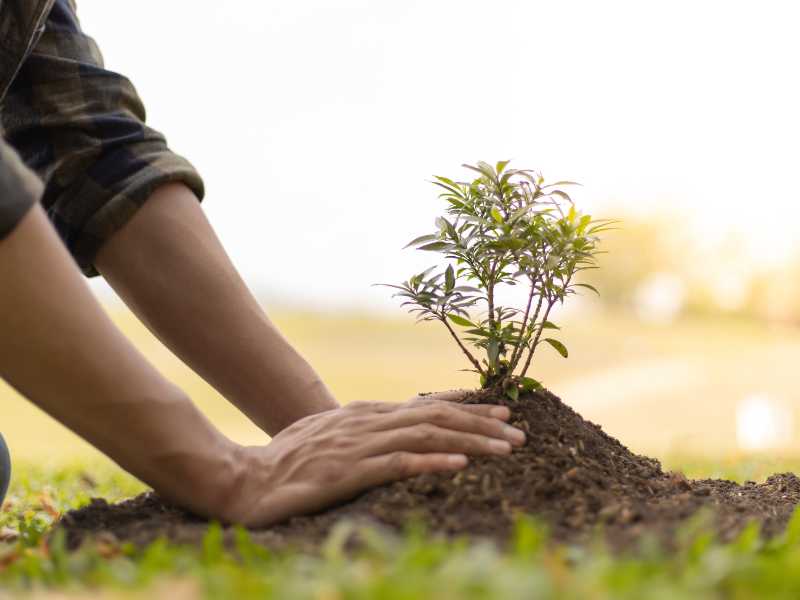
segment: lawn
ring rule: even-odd
[[[700,529],[687,527],[685,548],[670,556],[646,544],[629,556],[613,556],[599,544],[590,548],[552,547],[546,544],[547,534],[534,520],[520,520],[513,548],[503,553],[488,545],[435,540],[412,528],[402,539],[391,539],[366,531],[367,548],[353,557],[343,553],[341,543],[345,530],[335,531],[319,556],[269,552],[250,543],[245,532],[239,532],[235,549],[221,548],[219,527],[211,525],[201,548],[182,547],[158,542],[142,550],[118,546],[113,540],[101,539],[72,554],[65,552],[62,539],[46,535],[60,512],[84,504],[94,495],[118,500],[143,490],[141,484],[106,463],[85,463],[49,468],[19,464],[10,497],[0,516],[0,530],[20,536],[15,541],[0,543],[0,598],[256,598],[371,599],[452,598],[564,598],[587,599],[622,598],[797,598],[800,594],[800,518],[795,518],[784,536],[764,544],[753,529],[745,532],[736,542],[720,546]],[[773,470],[800,469],[800,463],[777,463],[753,459],[738,466],[679,461],[666,465],[696,475],[722,475],[737,479],[762,478]]]

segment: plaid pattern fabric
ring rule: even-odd
[[[19,67],[27,55],[36,43],[44,28],[44,22],[52,7],[54,0],[0,0],[0,101],[5,94]]]
[[[0,111],[0,118],[6,141],[18,151],[24,161],[45,183],[41,202],[65,243],[86,275],[97,275],[93,262],[95,254],[107,239],[130,219],[158,186],[171,181],[184,182],[202,201],[204,188],[201,178],[189,162],[169,150],[164,136],[145,124],[145,108],[128,78],[104,68],[102,56],[95,42],[81,31],[73,3],[69,0],[56,0],[47,15],[44,32],[22,64],[9,87]],[[0,0],[4,4],[14,0]]]

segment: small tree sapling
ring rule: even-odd
[[[486,162],[463,166],[478,174],[472,181],[462,183],[439,175],[433,183],[443,190],[438,196],[447,202],[446,214],[436,219],[437,231],[415,238],[406,246],[443,255],[443,264],[430,267],[399,285],[382,284],[394,288],[418,320],[441,322],[480,378],[482,388],[501,387],[510,398],[517,399],[520,390],[537,390],[542,385],[527,375],[534,353],[541,344],[547,344],[565,358],[569,355],[566,346],[551,334],[560,328],[550,320],[553,308],[582,287],[597,292],[591,285],[575,281],[580,272],[595,268],[600,233],[611,227],[612,221],[594,219],[577,211],[571,198],[562,188],[576,183],[562,180],[547,185],[539,172],[507,168],[510,161],[499,161],[494,167]],[[522,308],[499,305],[497,292],[500,286],[526,284],[527,300]]]

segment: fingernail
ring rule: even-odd
[[[489,441],[489,445],[492,451],[499,454],[506,454],[510,453],[512,449],[511,444],[507,441],[494,439]]]
[[[489,414],[493,417],[504,420],[510,417],[510,410],[506,407],[496,407],[491,409]]]
[[[512,442],[520,445],[525,443],[526,438],[525,433],[521,430],[509,425],[505,425],[503,429],[504,434],[507,439]]]
[[[450,465],[455,468],[460,468],[465,467],[468,463],[468,458],[464,455],[449,455],[447,460]]]

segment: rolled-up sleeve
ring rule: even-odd
[[[42,183],[34,173],[25,167],[17,153],[0,138],[0,240],[9,235],[31,207],[36,203],[42,192]]]
[[[204,194],[203,181],[190,162],[170,150],[163,135],[146,125],[145,109],[132,83],[124,76],[105,69],[102,56],[94,41],[81,31],[72,4],[66,0],[57,0],[47,23],[46,30],[32,53],[23,64],[6,97],[0,114],[7,141],[16,148],[24,161],[45,182],[42,203],[58,232],[86,276],[97,275],[93,259],[103,243],[128,221],[160,185],[169,182],[184,182],[201,201]]]

